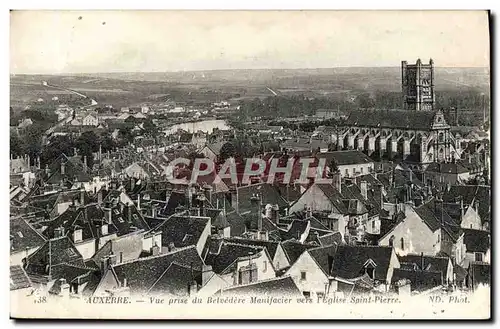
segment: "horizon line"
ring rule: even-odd
[[[202,72],[231,71],[263,71],[267,70],[271,71],[286,70],[315,70],[338,69],[345,69],[354,68],[358,69],[389,68],[400,68],[400,66],[336,66],[332,67],[325,67],[281,68],[229,68],[205,69],[183,70],[148,71],[105,71],[83,72],[62,72],[58,73],[42,72],[27,72],[9,73],[9,75],[64,75],[79,74],[77,75],[86,74],[123,74],[132,73],[136,74],[155,73],[179,73]],[[434,68],[451,69],[490,69],[492,66],[436,66],[435,64]]]

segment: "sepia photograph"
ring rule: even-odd
[[[9,35],[10,318],[16,319],[147,319],[416,320],[487,320],[491,318],[492,245],[491,240],[491,133],[490,12],[485,10],[440,11],[426,10],[232,10],[10,10]]]

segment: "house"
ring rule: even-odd
[[[360,151],[356,150],[348,150],[344,151],[338,151],[319,153],[315,156],[320,159],[325,159],[327,167],[332,170],[331,166],[334,164],[340,172],[342,178],[347,177],[352,177],[366,174],[372,172],[374,169],[374,161],[370,159],[367,155]]]
[[[181,215],[175,215],[171,216],[153,230],[157,232],[162,232],[162,244],[161,244],[163,252],[194,245],[199,254],[201,255],[211,231],[211,222],[210,217],[195,216],[179,214]]]
[[[226,288],[219,291],[213,296],[234,296],[238,297],[245,296],[249,296],[259,299],[257,296],[301,297],[302,296],[301,292],[291,277],[287,276],[282,276],[284,277],[273,278],[250,283]]]
[[[491,218],[491,194],[489,186],[475,185],[450,185],[444,190],[442,198],[446,209],[455,208],[456,210],[454,219],[461,224],[459,225],[463,228],[479,230],[489,229],[489,225]]]
[[[398,221],[383,237],[379,239],[379,245],[394,247],[398,254],[414,253],[428,255],[435,255],[441,251],[454,258],[458,252],[458,257],[461,257],[460,252],[456,249],[461,250],[461,242],[463,238],[459,231],[458,225],[447,213],[443,207],[441,200],[432,200],[417,207],[407,204],[402,204],[402,211],[405,215],[400,217]]]
[[[317,247],[317,245],[311,244],[307,244],[301,243],[294,239],[292,240],[293,239],[282,242],[282,245],[288,259],[289,264],[292,266],[303,253],[305,251],[308,249],[315,248]]]
[[[338,246],[333,261],[332,276],[344,279],[354,279],[366,275],[373,281],[380,283],[382,291],[388,291],[392,281],[394,269],[399,268],[400,264],[393,247],[375,246],[350,246],[344,245]]]
[[[223,146],[226,142],[218,142],[214,143],[211,143],[206,145],[201,149],[200,153],[204,155],[207,158],[213,161],[213,162],[217,162],[220,156],[220,152]]]
[[[184,248],[176,249],[166,253],[162,253],[117,264],[115,257],[104,259],[101,263],[101,271],[102,275],[92,294],[95,296],[107,296],[116,292],[120,292],[125,288],[132,295],[154,295],[158,294],[184,296],[188,296],[192,294],[208,283],[202,279],[213,278],[213,273],[206,273],[203,276],[204,271],[211,272],[209,268],[205,266],[194,245]],[[214,292],[222,287],[218,286],[214,288]]]
[[[429,164],[425,170],[425,174],[426,178],[434,182],[442,184],[453,184],[453,185],[466,182],[471,178],[470,170],[464,166],[460,162],[450,163],[440,163],[434,162]]]
[[[46,241],[45,237],[43,236],[37,231],[24,219],[20,217],[10,218],[10,265],[23,265],[27,257],[31,255],[39,249]]]
[[[427,272],[436,272],[441,273],[441,284],[450,284],[454,282],[454,267],[452,259],[450,257],[436,256],[428,256],[421,254],[408,254],[403,256],[399,256],[400,270],[411,270]],[[411,277],[407,279],[411,279]],[[393,281],[395,280],[393,277]]]
[[[225,241],[241,244],[260,247],[265,247],[267,250],[274,266],[277,271],[287,268],[290,266],[287,256],[281,243],[276,241],[270,241],[240,238],[236,237],[237,238],[226,238]]]
[[[241,244],[230,242],[220,239],[212,239],[206,249],[204,258],[205,264],[212,266],[213,271],[221,277],[228,286],[246,284],[277,277],[274,266],[267,250],[267,248]]]
[[[460,265],[466,269],[471,262],[481,262],[489,264],[491,261],[491,237],[490,232],[481,230],[467,229],[462,229],[464,236],[463,241],[465,245],[465,253],[463,261]]]
[[[337,250],[337,245],[334,245],[308,249],[304,251],[285,273],[285,276],[290,276],[302,293],[304,297],[316,300],[324,297],[329,293],[331,284],[330,275],[333,265],[335,254]]]
[[[10,172],[11,174],[15,174],[22,173],[30,171],[29,158],[30,157],[17,157],[16,159],[12,158],[10,161]]]
[[[491,286],[491,274],[492,272],[491,265],[483,262],[474,262],[476,261],[470,263],[467,272],[467,286],[472,290],[476,290],[480,286]]]
[[[99,125],[99,121],[97,113],[89,113],[85,115],[84,115],[82,119],[81,118],[82,125],[87,126],[97,126]]]
[[[22,295],[27,296],[29,292],[31,292],[33,286],[31,281],[26,273],[23,268],[19,265],[10,265],[10,291],[16,291]]]

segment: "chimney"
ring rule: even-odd
[[[460,196],[460,204],[461,214],[461,218],[462,220],[465,214],[465,210],[464,207],[463,198],[464,197]]]
[[[159,255],[161,250],[160,251],[160,247],[155,243],[153,247],[151,249],[151,254],[154,256]]]
[[[156,210],[156,204],[152,204],[151,207],[151,216],[154,218],[156,218],[157,213]]]
[[[421,258],[420,256],[421,260],[421,269],[422,271],[425,270],[424,263],[424,255],[422,251],[421,253]]]
[[[101,187],[102,188],[98,191],[97,196],[97,204],[100,205],[102,204],[103,198],[103,188]]]
[[[69,297],[70,293],[70,286],[67,282],[66,279],[62,278],[60,279],[59,280],[61,290],[60,291],[60,295],[63,297]]]
[[[367,194],[367,183],[366,181],[362,181],[361,180],[360,185],[361,194],[366,201],[368,199]]]
[[[77,156],[78,155],[77,150],[76,146],[75,148],[74,146],[74,156]]]
[[[65,175],[65,164],[63,160],[61,162],[61,175]]]
[[[106,272],[108,270],[109,266],[109,259],[106,255],[105,257],[101,258],[100,263],[100,269],[102,273]]]
[[[60,238],[64,236],[65,236],[65,232],[64,227],[60,226],[61,227],[57,227],[54,231],[54,238]]]
[[[137,210],[141,210],[140,201],[140,194],[138,194],[137,199]]]
[[[213,270],[211,265],[203,265],[202,268],[202,287],[205,286],[212,277],[214,274]]]
[[[168,247],[168,251],[171,252],[176,250],[175,246],[173,242],[169,242]]]
[[[341,189],[342,184],[341,175],[339,171],[338,171],[334,173],[333,173],[332,177],[333,183],[334,188],[338,190],[340,194],[341,192],[342,194]]]
[[[82,207],[85,203],[85,191],[86,190],[82,189],[80,191],[80,205],[82,205]]]
[[[271,221],[275,223],[278,223],[279,219],[279,207],[276,203],[275,205],[272,205],[271,210]]]
[[[130,179],[131,190],[133,191],[135,187],[135,180],[132,176]]]
[[[87,157],[85,154],[84,159],[84,164],[83,162],[84,170],[85,171],[89,170],[88,169],[87,162]]]
[[[127,215],[127,217],[128,223],[132,223],[132,204],[128,204]]]
[[[101,235],[104,236],[108,235],[108,224],[103,224],[101,227]]]
[[[112,224],[112,210],[111,208],[108,208],[104,209],[104,211],[106,216],[106,220],[108,224]]]
[[[306,218],[308,218],[312,217],[312,210],[311,206],[307,206],[306,209]]]
[[[115,256],[112,252],[112,254],[110,254],[108,258],[109,260],[109,265],[110,267],[114,265],[116,265],[116,261],[117,259],[116,254]]]
[[[41,163],[40,156],[38,156],[37,159],[37,169],[40,169],[41,167]]]
[[[46,165],[45,163],[45,171],[46,175],[49,175],[50,174],[50,170],[47,163]]]

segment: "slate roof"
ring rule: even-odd
[[[341,213],[343,214],[347,214],[348,210],[345,206],[344,201],[343,203],[344,197],[337,189],[333,187],[333,185],[325,183],[325,184],[316,183],[315,185],[321,190],[330,201],[335,208]]]
[[[203,262],[194,246],[176,250],[172,252],[162,254],[155,256],[140,258],[136,260],[115,265],[112,268],[118,280],[122,283],[125,278],[127,279],[127,285],[130,289],[130,293],[146,293],[170,266],[174,262],[180,265],[183,265],[196,270],[202,270]]]
[[[293,240],[290,240],[282,242],[282,245],[287,256],[289,261],[290,265],[293,265],[299,257],[304,251],[308,249],[314,248],[317,246],[313,245],[303,244],[297,241]]]
[[[367,156],[367,155],[360,151],[356,150],[346,150],[342,151],[337,151],[320,153],[316,154],[316,158],[326,158],[326,165],[329,166],[332,159],[338,166],[347,165],[362,164],[375,162]]]
[[[337,250],[337,244],[332,244],[332,245],[309,249],[307,251],[326,275],[330,275],[333,265],[334,258]]]
[[[441,257],[429,256],[425,255],[423,256],[416,254],[409,254],[407,255],[398,257],[399,259],[401,268],[414,268],[418,270],[427,271],[433,271],[442,273],[445,278],[448,269],[448,265],[451,259],[447,257]],[[423,262],[423,267],[421,266]]]
[[[435,112],[429,111],[417,111],[395,110],[351,110],[345,124],[347,126],[371,127],[411,129],[429,130],[433,124]]]
[[[393,250],[393,247],[373,246],[350,246],[344,245],[342,246],[338,246],[334,259],[332,275],[347,279],[352,279],[360,276],[364,265],[369,259],[373,260],[376,265],[375,274],[375,279],[385,282],[387,275]]]
[[[175,215],[170,217],[154,229],[154,231],[162,231],[162,246],[167,246],[172,242],[175,247],[179,248],[197,244],[205,228],[210,222],[210,218],[206,217],[182,216]]]
[[[23,219],[18,217],[19,218],[10,218],[10,253],[14,253],[41,246],[45,243],[46,239],[39,233],[27,222]]]
[[[262,203],[263,205],[272,204],[272,205],[277,204],[280,209],[284,209],[288,204],[286,201],[272,185],[265,183],[260,183],[237,187],[238,207],[238,212],[241,213],[251,210],[252,207],[251,200],[252,195],[257,194],[261,196]]]
[[[85,267],[84,261],[82,256],[68,237],[63,237],[49,240],[35,252],[28,257],[26,270],[28,274],[48,275],[52,273],[54,266],[61,264],[71,264],[82,267]]]
[[[459,163],[438,163],[434,162],[430,164],[429,164],[427,168],[424,170],[427,172],[433,172],[447,174],[460,174],[469,172],[469,169],[468,169]]]
[[[189,296],[189,285],[195,281],[197,288],[202,285],[202,271],[198,269],[193,269],[188,266],[179,264],[176,262],[172,262],[168,268],[163,273],[148,291],[148,295],[152,295],[157,294],[181,297]]]
[[[399,268],[395,268],[393,272],[392,283],[394,283],[400,280],[405,279],[410,281],[411,290],[417,290],[421,291],[430,289],[439,286],[443,284],[444,276],[441,271],[433,271],[411,270]]]
[[[218,274],[225,273],[229,270],[228,267],[233,264],[237,260],[243,258],[251,257],[256,255],[265,249],[265,247],[247,245],[232,243],[222,240],[223,241],[212,240],[212,243],[217,243],[218,245],[210,249],[206,255],[204,260],[207,265],[211,265],[214,272]]]
[[[47,183],[52,184],[59,184],[62,180],[72,182],[76,181],[81,182],[88,182],[91,178],[88,171],[84,169],[83,163],[76,157],[68,157],[64,154],[62,154],[49,166],[50,172],[50,176],[46,180]],[[61,169],[61,165],[63,162],[65,165],[64,174],[62,174]]]
[[[230,295],[239,296],[264,296],[269,295],[292,296],[302,296],[301,292],[293,280],[289,275],[284,277],[274,278],[266,280],[263,280],[249,284],[236,286],[224,289],[216,294],[220,294],[224,296]]]
[[[318,237],[319,243],[323,246],[333,245],[334,244],[339,245],[344,243],[342,236],[340,232],[333,232]]]
[[[481,218],[483,222],[491,220],[491,190],[489,186],[475,185],[452,185],[449,189],[445,189],[442,197],[444,202],[456,202],[458,197],[462,197],[464,205],[472,205],[476,199],[478,202],[478,211]]]
[[[462,229],[464,233],[464,243],[466,246],[466,252],[479,252],[486,253],[490,246],[490,232],[486,231],[470,229]]]
[[[23,268],[19,265],[12,265],[14,266],[10,266],[10,290],[15,290],[28,288],[32,286],[32,285],[31,281],[26,273]]]
[[[267,250],[272,261],[273,258],[274,259],[277,250],[280,244],[279,242],[273,241],[257,240],[253,239],[233,238],[229,238],[224,240],[227,240],[225,241],[241,244],[260,247],[265,247]]]
[[[442,227],[456,240],[458,237],[458,233],[459,227],[455,221],[448,214],[440,204],[434,199],[418,207],[414,208],[415,212],[421,217],[429,228],[434,232]]]

